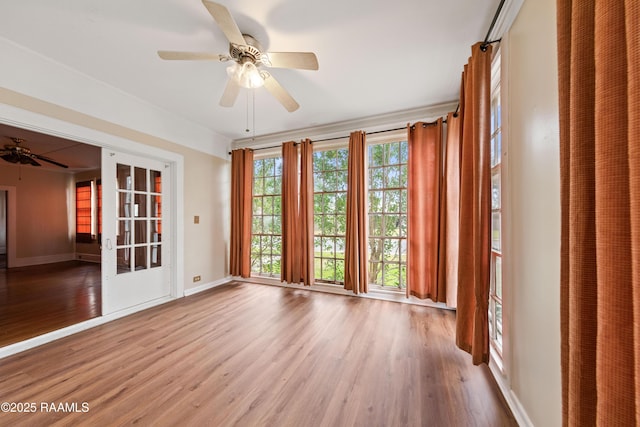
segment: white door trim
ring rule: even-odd
[[[134,141],[39,114],[8,105],[0,103],[0,123],[50,135],[55,136],[105,148],[110,148],[125,153],[152,158],[171,164],[174,194],[170,208],[174,220],[171,229],[172,236],[171,243],[171,298],[184,297],[184,190],[184,157],[180,154]]]
[[[7,191],[7,197],[6,225],[7,241],[7,267],[13,267],[17,266],[16,259],[16,209],[17,191],[16,187],[0,185],[0,191]]]

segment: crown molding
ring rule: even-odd
[[[247,148],[262,148],[288,141],[309,138],[313,140],[346,136],[351,132],[357,130],[362,130],[366,132],[373,132],[390,128],[405,126],[409,122],[424,120],[433,120],[455,110],[458,104],[457,100],[444,103],[372,116],[317,126],[264,135],[253,138],[236,139],[232,143],[232,149]]]
[[[500,14],[492,31],[489,36],[490,41],[499,39],[509,30],[515,19],[524,1],[525,0],[506,0]]]

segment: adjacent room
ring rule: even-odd
[[[638,327],[640,151],[640,92],[638,88],[640,5],[637,1],[604,2],[559,0],[348,1],[113,0],[9,1],[0,4],[0,347],[0,425],[73,425],[498,426],[637,425],[640,351]]]
[[[0,166],[0,226],[2,266],[0,270],[0,325],[0,347],[12,344],[100,316],[102,311],[101,298],[101,262],[100,241],[101,237],[100,210],[100,148],[78,142],[3,124],[0,128],[0,144],[4,149]]]

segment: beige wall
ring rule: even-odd
[[[73,217],[73,208],[75,204],[73,188],[75,184],[72,175],[67,173],[49,171],[31,166],[19,166],[8,164],[0,164],[0,186],[15,187],[16,199],[15,213],[16,235],[16,245],[15,249],[16,258],[23,264],[33,264],[48,260],[60,260],[56,256],[72,256],[74,249],[73,225],[69,219]]]
[[[190,248],[191,252],[189,256],[185,256],[185,289],[207,283],[228,276],[228,241],[229,231],[228,227],[230,211],[229,205],[230,195],[230,162],[215,157],[193,153],[185,163],[185,182],[190,184],[185,185],[185,248]],[[192,278],[199,274],[203,280],[198,283],[194,283]],[[199,216],[199,224],[194,223],[194,216]]]
[[[505,188],[509,196],[506,236],[505,263],[509,270],[505,280],[507,305],[510,305],[508,324],[509,355],[506,363],[511,388],[533,424],[537,426],[556,426],[561,424],[560,333],[559,305],[560,245],[559,143],[555,1],[551,0],[525,1],[516,20],[504,40],[503,51],[503,65],[506,69],[507,98],[506,103],[508,147],[507,152],[508,176]]]

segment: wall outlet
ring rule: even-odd
[[[194,224],[199,224],[199,216],[194,216]]]
[[[197,282],[201,280],[201,276],[199,275],[193,277],[193,282]]]

